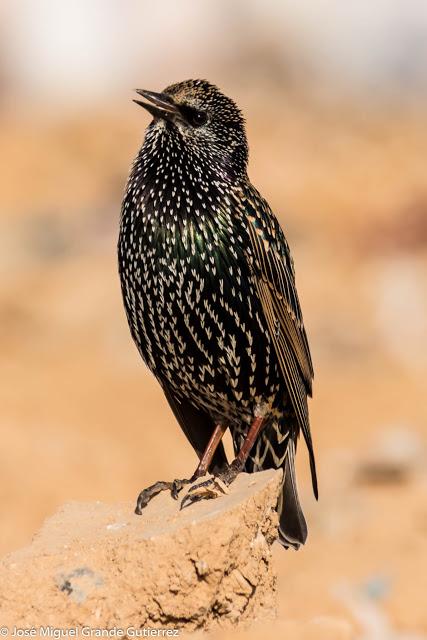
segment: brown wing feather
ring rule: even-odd
[[[288,244],[281,228],[269,206],[253,187],[245,193],[244,204],[253,256],[249,258],[255,274],[255,281],[258,293],[280,365],[297,419],[306,441],[309,452],[314,494],[317,498],[317,482],[307,403],[307,396],[312,394],[313,367],[296,288],[293,264]]]

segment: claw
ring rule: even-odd
[[[135,512],[138,516],[142,514],[142,510],[146,507],[150,500],[161,492],[168,489],[172,491],[173,487],[173,483],[167,482],[159,481],[147,488],[140,492],[137,501]]]
[[[222,472],[220,476],[215,476],[191,486],[181,502],[180,509],[204,499],[213,499],[225,494],[229,493],[228,485],[233,481],[240,469],[232,465]],[[159,481],[140,492],[137,501],[135,512],[137,515],[141,515],[143,510],[154,497],[163,491],[169,490],[171,495],[174,500],[178,500],[179,494],[186,485],[191,484],[199,477],[196,473],[189,479],[176,479],[172,482]]]
[[[204,489],[208,492],[212,492],[216,493],[227,494],[229,493],[229,488],[225,482],[218,476],[216,476],[204,481],[194,485],[188,489],[188,493],[197,493],[200,489]]]
[[[173,499],[177,500],[180,492],[185,485],[190,483],[193,480],[181,479],[177,479],[172,482],[159,481],[140,492],[137,501],[135,512],[137,515],[141,515],[143,510],[154,497],[163,491],[169,490]]]
[[[191,480],[184,479],[182,480],[175,479],[172,484],[171,493],[172,499],[177,500],[179,496],[179,494],[185,485],[191,482]]]
[[[188,491],[181,502],[180,509],[181,510],[187,506],[204,499],[213,499],[229,493],[228,485],[218,477],[214,477],[192,486]]]

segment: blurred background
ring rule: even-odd
[[[2,0],[0,7],[0,311],[1,502],[0,550],[3,554],[28,542],[45,517],[67,500],[129,500],[154,480],[188,476],[197,462],[153,378],[144,367],[131,340],[122,305],[116,263],[116,246],[121,199],[129,166],[142,140],[149,116],[131,102],[135,86],[158,91],[170,83],[193,77],[207,78],[233,97],[245,113],[250,147],[250,178],[272,205],[287,234],[296,263],[297,281],[315,366],[314,398],[309,407],[320,475],[320,503],[312,499],[304,445],[297,457],[301,491],[310,531],[307,547],[297,553],[275,550],[279,574],[279,617],[302,625],[325,620],[365,640],[390,640],[427,637],[427,390],[425,380],[427,372],[427,3],[423,0],[317,0],[214,0],[196,1],[42,0]]]

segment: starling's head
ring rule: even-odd
[[[159,93],[143,90],[136,90],[146,101],[134,100],[155,117],[148,130],[154,135],[177,137],[184,143],[186,150],[197,158],[216,164],[230,175],[239,176],[246,173],[248,150],[243,117],[239,109],[233,101],[222,93],[216,86],[204,80],[189,80],[166,87],[163,92]]]

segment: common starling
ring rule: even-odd
[[[182,487],[211,471],[213,477],[192,486],[184,502],[215,496],[242,471],[253,472],[269,468],[284,469],[283,485],[277,508],[280,520],[279,539],[284,546],[297,548],[306,541],[307,527],[298,497],[294,461],[297,440],[301,429],[308,448],[314,493],[317,499],[317,483],[307,404],[312,388],[313,368],[295,283],[294,265],[284,233],[266,201],[250,182],[247,174],[248,148],[243,117],[237,105],[206,80],[189,80],[169,86],[161,93],[136,90],[145,101],[134,100],[153,116],[141,148],[131,168],[122,206],[118,253],[122,293],[130,330],[142,358],[159,382],[180,425],[199,458],[199,464],[191,479],[156,483],[139,494],[136,510],[138,514],[153,496],[168,488],[176,499]],[[227,428],[231,431],[235,460],[228,464],[221,439]]]

